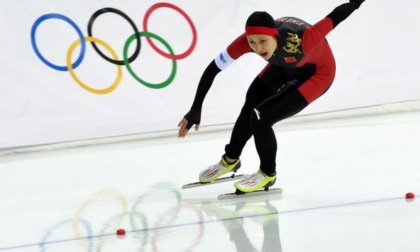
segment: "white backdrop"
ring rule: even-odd
[[[186,58],[178,60],[175,78],[166,87],[159,89],[149,88],[136,81],[125,66],[121,67],[121,79],[114,90],[105,94],[96,94],[88,91],[77,84],[68,71],[58,71],[44,64],[36,54],[31,39],[31,30],[37,19],[45,14],[54,13],[66,16],[87,36],[87,27],[92,14],[105,7],[115,8],[127,14],[137,26],[139,31],[143,31],[143,18],[148,9],[159,1],[116,0],[74,1],[52,0],[1,0],[0,5],[0,24],[2,35],[0,42],[0,121],[0,148],[41,144],[175,129],[178,122],[190,107],[202,72],[212,59],[242,32],[247,16],[255,10],[268,10],[274,17],[295,16],[312,23],[318,21],[344,1],[336,0],[310,1],[246,0],[168,1],[183,10],[192,21],[197,33],[197,44]],[[367,0],[363,6],[334,30],[328,38],[337,60],[337,74],[334,84],[328,93],[305,110],[302,114],[325,112],[364,106],[420,99],[419,72],[420,36],[417,30],[420,23],[416,15],[420,5],[415,0],[392,1]],[[204,103],[202,126],[234,122],[244,100],[244,95],[249,84],[265,63],[256,55],[246,55],[218,76]],[[65,67],[68,48],[79,37],[74,27],[60,19],[48,19],[39,23],[35,33],[36,44],[42,56],[51,63]],[[187,21],[179,12],[169,8],[158,8],[151,13],[148,24],[148,30],[162,37],[173,49],[176,55],[185,52],[193,42],[192,30]],[[86,43],[85,55],[81,63],[74,71],[77,77],[92,88],[103,89],[111,85],[118,75],[117,66],[106,61],[95,52],[90,43]],[[134,31],[126,20],[114,13],[106,13],[99,16],[92,26],[93,36],[106,42],[122,59],[124,44]],[[130,64],[134,72],[141,78],[149,82],[158,83],[165,81],[171,73],[172,61],[158,54],[142,36],[141,54]],[[82,46],[76,46],[71,59],[74,63],[79,56]],[[129,56],[133,53],[135,45],[134,41],[129,48]],[[109,56],[106,48],[98,44],[99,49]],[[165,51],[165,47],[155,40],[157,46]]]

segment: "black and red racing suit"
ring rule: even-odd
[[[275,123],[292,116],[301,111],[309,104],[326,92],[331,85],[335,76],[336,68],[334,57],[329,45],[325,37],[331,31],[342,21],[348,17],[361,4],[350,2],[338,6],[327,16],[312,26],[304,21],[293,17],[285,17],[277,19],[276,23],[279,33],[277,37],[277,48],[265,67],[251,84],[247,92],[245,103],[234,126],[229,144],[225,148],[225,152],[228,157],[234,159],[239,158],[246,143],[253,135],[257,151],[260,158],[260,169],[267,175],[276,174],[276,164],[277,142],[272,127]],[[238,37],[210,63],[202,75],[193,104],[190,111],[185,117],[189,122],[190,128],[192,124],[200,122],[202,104],[207,93],[211,86],[216,75],[244,54],[253,52],[244,33]],[[191,116],[199,114],[198,118]]]

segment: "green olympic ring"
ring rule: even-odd
[[[154,83],[147,82],[142,79],[139,77],[137,75],[133,70],[130,65],[130,63],[128,57],[128,52],[129,46],[133,40],[135,40],[138,36],[139,34],[140,38],[141,36],[153,38],[159,41],[160,42],[167,48],[171,55],[174,55],[174,52],[170,45],[162,38],[159,36],[153,33],[149,32],[138,32],[140,33],[131,35],[127,40],[124,46],[123,52],[124,62],[129,72],[137,81],[150,88],[154,88],[156,89],[163,88],[167,86],[174,80],[177,68],[176,60],[172,58],[172,70],[170,75],[166,80],[161,83],[154,84]]]

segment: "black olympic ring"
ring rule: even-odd
[[[91,17],[88,23],[88,29],[87,27],[88,35],[88,36],[93,37],[92,32],[92,28],[93,24],[97,17],[98,17],[103,14],[108,12],[117,14],[121,16],[127,21],[128,21],[131,26],[133,29],[136,35],[136,48],[132,56],[128,58],[128,62],[130,63],[134,61],[140,53],[141,43],[139,32],[137,27],[131,19],[131,18],[126,15],[126,14],[119,10],[114,8],[103,8],[101,9],[96,11]],[[101,52],[97,46],[95,42],[92,41],[91,43],[95,51],[103,58],[109,62],[114,64],[121,65],[125,65],[124,60],[115,60],[110,58]]]

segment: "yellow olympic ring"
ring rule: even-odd
[[[76,41],[72,43],[68,50],[67,55],[66,61],[69,73],[75,82],[80,86],[86,90],[93,93],[98,94],[106,94],[111,92],[118,86],[121,81],[122,77],[122,67],[119,65],[117,65],[117,76],[115,80],[109,87],[102,89],[96,89],[89,86],[80,80],[77,76],[73,68],[72,63],[72,59],[71,57],[73,53],[75,48],[81,44],[81,40],[77,39]],[[114,60],[119,60],[118,55],[110,45],[103,41],[97,38],[87,36],[83,38],[88,41],[97,43],[101,45],[106,49],[107,49],[112,56]]]

